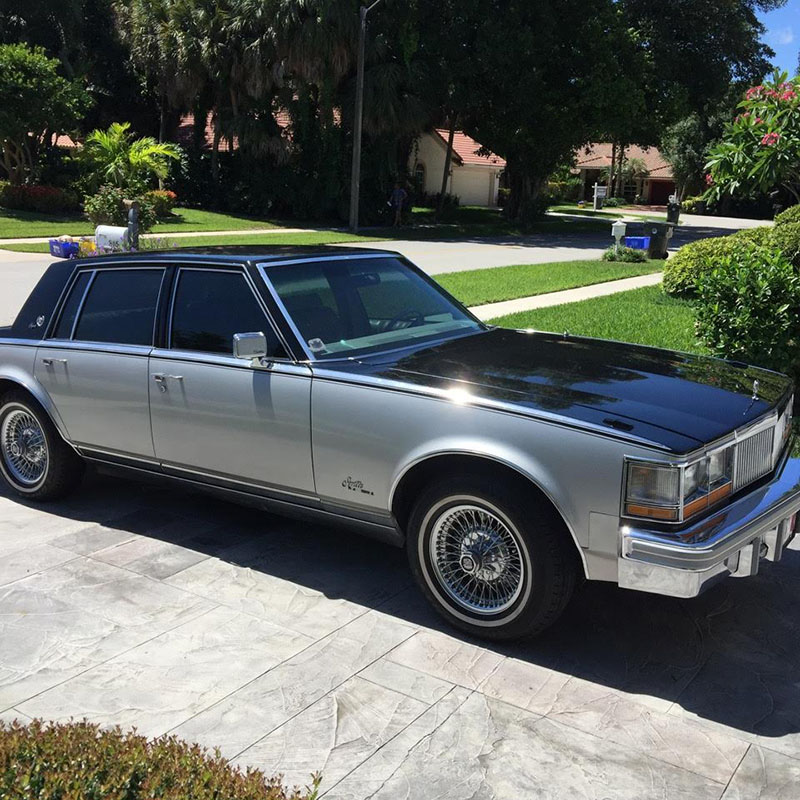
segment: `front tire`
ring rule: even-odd
[[[464,476],[437,482],[420,496],[410,516],[407,534],[407,551],[412,571],[425,596],[449,623],[476,637],[498,640],[527,638],[541,633],[560,616],[572,595],[577,577],[577,557],[564,525],[550,504],[532,490],[522,493],[502,481],[480,476]]]
[[[17,390],[13,390],[0,398],[0,474],[14,493],[31,501],[49,501],[63,497],[76,487],[83,476],[84,462],[62,439],[46,412],[27,393]]]

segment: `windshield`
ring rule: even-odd
[[[338,259],[286,265],[265,265],[267,276],[309,351],[318,359],[332,358],[365,354],[378,350],[399,348],[432,339],[484,330],[483,326],[434,282],[414,267],[396,257],[366,257],[351,259]]]

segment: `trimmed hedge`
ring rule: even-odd
[[[320,777],[311,775],[311,786],[304,790],[283,788],[280,776],[268,777],[258,770],[242,771],[229,763],[217,752],[211,754],[205,749],[172,736],[149,740],[132,732],[124,733],[118,728],[103,731],[96,725],[86,722],[59,724],[34,720],[29,725],[0,723],[0,796],[5,800],[101,800],[108,797],[132,800],[315,800]]]
[[[642,263],[647,261],[648,258],[647,251],[624,246],[617,248],[614,244],[603,252],[601,259],[607,262]]]
[[[669,294],[677,296],[690,296],[696,294],[697,281],[716,266],[721,259],[728,258],[742,243],[776,247],[782,251],[788,260],[795,262],[797,252],[800,248],[800,231],[794,231],[795,226],[783,226],[783,231],[765,225],[754,228],[741,230],[728,236],[703,239],[685,245],[669,258],[665,266],[663,284],[664,290]]]
[[[145,193],[142,197],[151,203],[155,214],[158,219],[165,218],[170,216],[177,201],[177,196],[175,192],[167,190],[153,190]]]
[[[796,379],[800,370],[800,279],[795,268],[777,248],[741,241],[737,248],[717,258],[714,268],[700,276],[698,283],[698,300],[696,304],[696,330],[698,337],[714,354],[727,358],[733,358],[789,374]]]
[[[78,210],[79,202],[75,194],[53,186],[19,185],[13,185],[6,183],[0,189],[0,205],[8,209],[17,210],[31,211],[47,214],[58,214]]]
[[[795,267],[800,269],[800,221],[796,222],[784,223],[773,228],[769,239],[769,243],[778,248],[783,254]]]
[[[800,204],[788,208],[776,216],[774,220],[775,226],[779,226],[797,223],[800,223]]]

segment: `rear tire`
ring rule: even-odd
[[[0,474],[14,493],[31,501],[43,502],[59,499],[75,489],[82,479],[85,463],[62,438],[45,411],[30,395],[20,390],[12,390],[0,398]]]
[[[521,493],[502,479],[465,475],[437,482],[422,493],[411,512],[407,533],[407,552],[412,572],[427,599],[449,623],[476,637],[495,640],[528,638],[539,634],[558,619],[572,595],[578,575],[577,555],[563,522],[549,503],[532,491]]]

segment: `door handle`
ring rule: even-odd
[[[167,387],[166,383],[167,379],[170,379],[179,381],[183,381],[183,376],[179,375],[169,375],[161,373],[156,373],[152,375],[154,380],[158,385],[161,392],[167,392]]]
[[[52,366],[55,362],[60,363],[67,364],[68,360],[64,358],[52,359],[54,358],[43,358],[42,363],[46,366]]]

